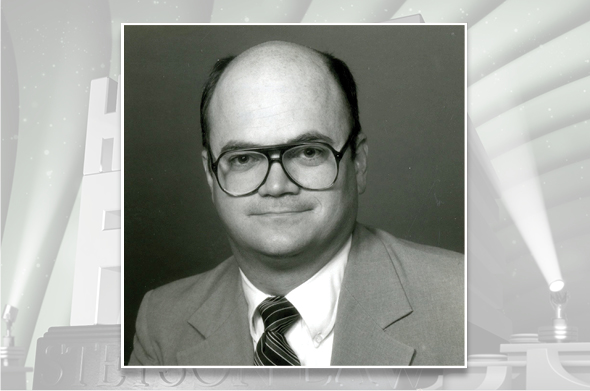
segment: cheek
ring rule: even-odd
[[[213,202],[218,214],[225,226],[229,228],[236,225],[240,219],[241,214],[239,210],[244,209],[239,206],[244,199],[230,197],[225,193],[216,185],[213,191]]]
[[[318,193],[318,203],[323,206],[321,213],[329,220],[337,222],[343,219],[342,215],[356,217],[357,200],[358,196],[357,192],[355,171],[350,167],[343,167],[340,171],[338,179],[333,188],[322,194],[322,192]]]
[[[357,184],[356,171],[354,165],[352,161],[347,160],[345,165],[345,162],[341,162],[341,167],[337,184],[340,188],[340,192],[342,193],[342,197],[348,199],[356,199],[358,195],[357,190]],[[351,159],[348,157],[344,157],[344,159]]]

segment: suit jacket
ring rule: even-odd
[[[331,362],[335,366],[357,365],[400,366],[416,365],[429,366],[464,366],[464,255],[398,239],[384,232],[357,224],[353,233],[353,239],[340,293]],[[147,293],[144,298],[137,317],[134,348],[128,365],[228,366],[237,365],[253,365],[254,351],[247,316],[247,306],[236,261],[231,257],[212,270],[165,285]]]

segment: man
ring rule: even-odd
[[[228,235],[233,256],[209,272],[175,282],[146,293],[137,318],[134,346],[129,365],[304,365],[309,366],[350,365],[407,365],[464,366],[464,260],[461,254],[399,240],[386,233],[356,223],[358,197],[366,187],[368,146],[366,138],[360,131],[355,83],[345,63],[329,55],[291,43],[270,42],[253,47],[239,56],[218,61],[204,91],[201,106],[201,120],[204,148],[202,156],[212,199]]]

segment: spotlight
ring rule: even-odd
[[[565,309],[569,296],[566,290],[564,289],[565,285],[562,280],[555,280],[549,286],[550,292],[550,303],[554,310],[554,318],[552,326],[544,326],[539,328],[539,341],[544,342],[572,342],[577,341],[578,333],[578,329],[567,324]]]
[[[16,319],[18,312],[18,308],[10,305],[6,305],[2,314],[2,318],[6,324],[6,334],[2,339],[2,345],[0,348],[0,357],[2,373],[1,380],[1,389],[26,389],[26,372],[32,371],[32,368],[24,368],[25,351],[24,348],[15,346],[15,338],[12,334],[11,328]]]
[[[10,305],[6,305],[3,312],[2,318],[6,324],[6,335],[3,337],[2,342],[3,347],[14,347],[14,337],[11,332],[12,325],[16,320],[18,312],[18,308]],[[2,357],[2,366],[9,366],[8,359],[4,354]]]
[[[555,280],[549,284],[549,288],[551,292],[557,292],[561,291],[564,287],[565,285],[563,281],[561,280]]]
[[[6,305],[3,312],[2,318],[6,324],[6,334],[2,339],[2,345],[0,348],[0,356],[2,368],[5,368],[17,366],[22,366],[25,355],[24,349],[15,346],[15,340],[11,329],[13,324],[16,320],[18,312],[18,308],[10,305]]]

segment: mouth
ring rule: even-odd
[[[275,210],[263,211],[251,214],[254,216],[266,216],[270,217],[277,216],[286,216],[295,215],[307,212],[311,210],[312,209],[304,209],[300,210]]]

